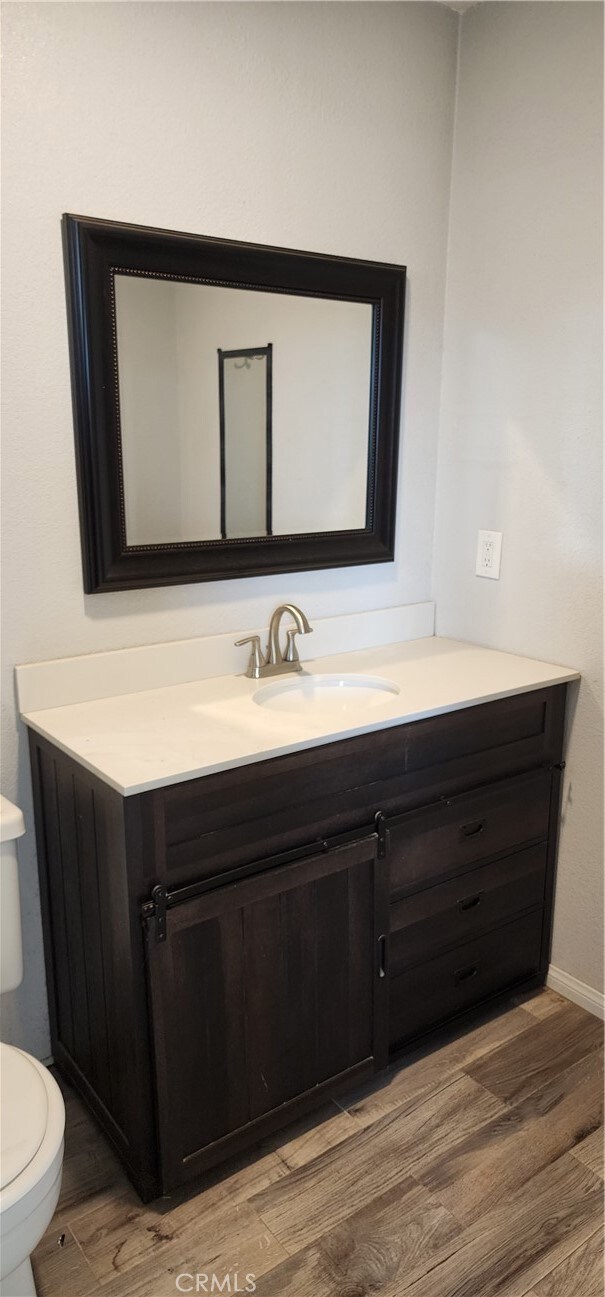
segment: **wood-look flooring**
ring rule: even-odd
[[[32,1257],[39,1297],[172,1297],[180,1291],[197,1291],[235,1293],[253,1282],[260,1297],[603,1297],[603,1025],[587,1013],[547,990],[511,1002],[462,1030],[451,1031],[417,1049],[385,1075],[278,1135],[251,1154],[205,1177],[195,1198],[175,1197],[142,1206],[107,1143],[72,1092],[67,1092],[66,1153],[62,1194],[54,1221]]]

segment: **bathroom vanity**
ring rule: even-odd
[[[418,1036],[505,991],[544,981],[549,961],[567,685],[575,672],[435,639],[341,656],[337,667],[395,680],[399,692],[362,719],[356,713],[323,723],[265,712],[253,699],[259,683],[238,677],[28,713],[54,1058],[61,1071],[79,1089],[113,1142],[144,1200],[174,1190],[336,1094],[367,1080]],[[198,731],[196,764],[183,736],[194,712]]]

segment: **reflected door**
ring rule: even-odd
[[[265,347],[235,351],[218,349],[219,371],[221,505],[221,538],[227,539],[272,535],[272,344]]]

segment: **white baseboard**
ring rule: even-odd
[[[548,972],[546,981],[548,986],[564,997],[579,1005],[602,1020],[605,1019],[605,998],[604,994],[582,982],[562,970],[551,965]]]

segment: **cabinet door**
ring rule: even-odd
[[[319,1102],[337,1086],[358,1081],[386,1063],[388,1028],[387,982],[384,965],[389,893],[384,859],[378,859],[376,834],[362,840],[281,866],[173,906],[167,911],[165,940],[158,941],[150,924],[147,942],[163,1186],[166,1191],[287,1122]]]

